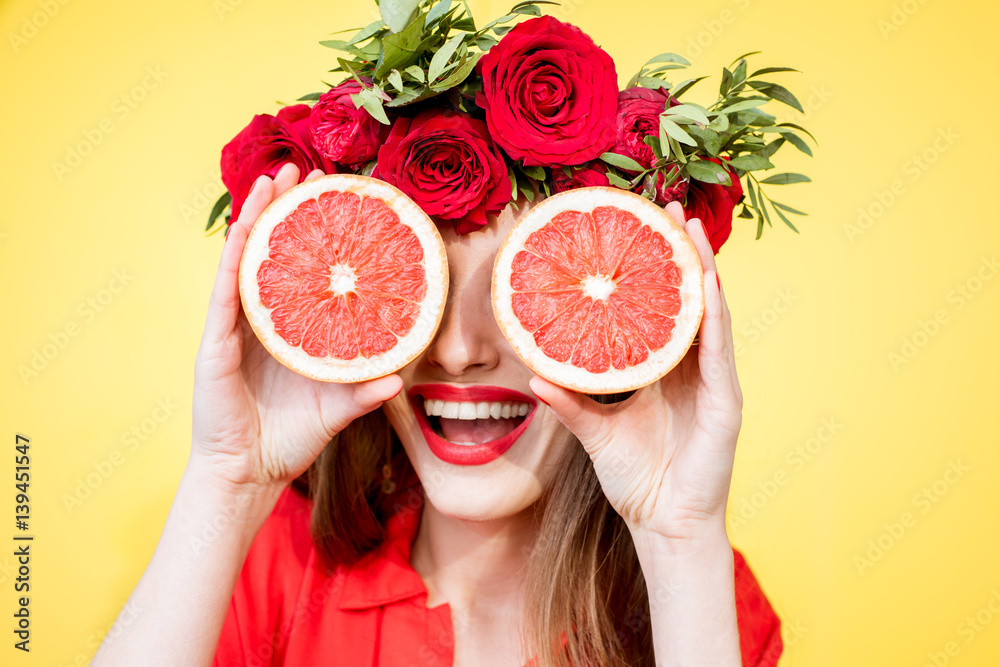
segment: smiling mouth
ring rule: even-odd
[[[413,386],[408,394],[418,425],[431,452],[441,460],[456,465],[480,465],[491,462],[504,454],[526,430],[535,414],[535,401],[528,395],[501,387],[438,385]]]
[[[423,411],[432,430],[438,437],[457,445],[477,445],[499,440],[513,432],[524,422],[532,407],[528,403],[512,401],[449,401],[419,397],[415,407]]]

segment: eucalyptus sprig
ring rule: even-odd
[[[508,24],[518,18],[541,15],[540,4],[559,4],[545,0],[534,0],[517,4],[505,15],[477,29],[466,2],[460,0],[381,0],[379,7],[382,18],[361,29],[348,40],[323,40],[322,45],[345,53],[352,58],[338,57],[338,65],[329,72],[343,72],[356,79],[363,89],[351,98],[356,105],[384,124],[390,124],[385,109],[412,104],[454,90],[454,103],[464,111],[466,101],[474,97],[477,83],[467,82],[481,56],[514,26]],[[302,97],[298,101],[317,100],[322,93],[313,93]]]
[[[728,171],[708,158],[728,158],[726,165],[745,181],[749,202],[745,198],[739,217],[758,219],[757,238],[761,236],[765,222],[771,226],[768,204],[777,216],[794,231],[798,231],[785,214],[807,215],[765,195],[760,185],[781,185],[811,181],[808,177],[798,173],[780,173],[759,180],[752,172],[774,169],[770,157],[787,142],[811,157],[813,152],[799,132],[816,141],[805,128],[790,122],[778,123],[776,117],[759,108],[772,101],[780,102],[802,112],[804,108],[785,86],[758,78],[768,74],[799,71],[789,67],[766,67],[747,74],[748,66],[747,58],[760,52],[750,52],[739,57],[723,71],[717,100],[708,108],[688,101],[668,108],[660,114],[659,135],[645,139],[656,157],[654,165],[644,168],[628,158],[627,166],[616,154],[606,154],[601,158],[608,164],[626,172],[627,179],[621,173],[608,176],[612,183],[621,188],[635,189],[640,182],[655,182],[656,172],[663,173],[668,186],[681,177],[709,183],[731,185]],[[665,88],[676,100],[706,77],[690,78],[672,86],[668,78],[669,73],[689,67],[690,63],[677,53],[663,53],[648,61],[630,81],[628,85],[657,89]],[[643,194],[652,198],[653,192],[645,187]],[[768,141],[766,134],[778,134],[775,139]]]

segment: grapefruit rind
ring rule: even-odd
[[[563,387],[587,394],[605,394],[629,391],[651,384],[667,374],[683,357],[691,345],[699,329],[704,309],[704,274],[698,252],[687,233],[664,209],[639,195],[616,188],[593,186],[565,191],[543,200],[528,211],[508,234],[496,256],[491,287],[491,298],[495,317],[503,333],[520,359],[537,375]],[[511,285],[512,266],[515,255],[523,249],[529,236],[551,222],[556,215],[565,211],[591,211],[600,206],[613,206],[633,214],[645,225],[662,234],[672,247],[674,261],[682,270],[682,282],[679,288],[682,306],[669,341],[657,350],[651,350],[648,358],[640,364],[619,370],[613,367],[606,371],[595,373],[567,362],[561,362],[549,357],[536,345],[532,334],[523,327],[513,311],[512,298],[515,292]]]
[[[449,283],[447,257],[443,240],[434,223],[419,206],[401,191],[387,183],[370,177],[348,174],[332,174],[313,179],[294,186],[273,201],[261,214],[249,233],[239,267],[239,286],[241,299],[247,319],[258,338],[275,359],[295,372],[319,381],[342,383],[359,382],[384,376],[394,372],[412,361],[430,344],[441,322]],[[268,258],[269,239],[274,228],[283,221],[302,203],[330,191],[351,192],[363,197],[375,197],[384,201],[397,215],[401,223],[413,230],[420,242],[424,253],[423,265],[425,273],[426,293],[413,326],[389,351],[373,357],[358,356],[348,361],[331,357],[312,357],[300,347],[293,347],[279,336],[270,317],[270,311],[261,300],[257,280],[257,272],[262,262]]]

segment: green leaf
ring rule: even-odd
[[[440,77],[449,61],[465,38],[466,33],[459,33],[447,41],[434,55],[428,68],[427,78],[429,83],[432,83]]]
[[[398,91],[403,92],[404,88],[401,75],[398,70],[392,70],[389,75],[388,78],[389,83]]]
[[[811,138],[814,142],[818,144],[818,142],[812,134],[807,130],[803,127],[794,123],[789,122],[785,122],[780,124],[781,127],[789,127],[800,131],[804,133]]]
[[[752,181],[748,177],[747,184],[747,190],[749,194],[752,206],[758,213],[760,215],[759,211],[760,207],[754,185]]]
[[[810,148],[802,138],[795,134],[790,133],[785,135],[785,138],[800,151],[812,157],[813,154]]]
[[[738,215],[738,217],[746,219],[753,219],[753,214],[747,206],[743,206],[742,209]]]
[[[663,158],[664,154],[658,137],[653,135],[648,135],[643,138],[643,142],[651,148],[656,159],[659,160]]]
[[[508,168],[508,175],[511,186],[511,191],[510,198],[513,200],[517,198],[517,182],[515,173],[512,168]]]
[[[476,38],[475,41],[476,46],[482,51],[487,51],[497,44],[499,42],[492,37],[487,35],[483,35]]]
[[[756,99],[744,99],[736,102],[720,110],[720,113],[733,113],[757,107],[767,103],[768,100],[758,98]]]
[[[382,19],[393,33],[400,33],[409,25],[416,10],[421,0],[380,0],[379,5],[379,9]]]
[[[606,175],[610,183],[615,186],[622,189],[630,190],[631,186],[629,182],[618,175],[612,171],[608,171]]]
[[[526,166],[522,165],[521,169],[524,174],[530,178],[539,181],[545,180],[545,171],[543,167],[539,166]]]
[[[230,193],[226,191],[218,199],[210,212],[207,225],[204,231],[208,231],[214,224],[216,220],[222,213],[226,207],[230,205],[232,198]]]
[[[415,63],[419,56],[418,48],[424,39],[424,16],[420,15],[404,29],[400,32],[388,34],[382,40],[382,53],[375,71],[375,79],[383,79],[391,69],[402,69]]]
[[[738,57],[732,61],[731,66],[739,61],[744,59],[750,56],[762,53],[762,51],[753,51],[744,54]]]
[[[432,6],[427,15],[424,23],[429,26],[435,21],[442,17],[448,10],[454,0],[440,0]]]
[[[789,213],[802,216],[807,216],[808,214],[781,203],[772,200],[771,203],[774,207],[779,208]]]
[[[731,88],[732,87],[733,79],[732,72],[727,68],[723,68],[722,81],[720,85],[720,96],[725,97]]]
[[[784,87],[777,84],[764,82],[752,81],[748,84],[758,91],[797,110],[801,113],[804,113],[802,106],[793,94]]]
[[[746,76],[747,64],[745,60],[741,60],[733,73],[733,89],[738,92],[743,86],[743,85],[746,80]]]
[[[768,144],[757,153],[769,159],[781,146],[785,141],[785,137],[779,137]]]
[[[705,128],[693,127],[688,127],[688,132],[701,142],[708,154],[712,157],[717,157],[721,150],[726,136],[714,130],[710,126]]]
[[[402,71],[407,74],[414,80],[420,83],[425,83],[425,75],[424,70],[420,67],[416,65],[411,65]]]
[[[783,213],[776,207],[774,207],[774,211],[781,219],[787,226],[797,233],[799,233],[799,231]],[[772,200],[772,206],[775,204]]]
[[[704,79],[709,78],[708,76],[703,76],[692,79],[689,79],[682,82],[672,89],[671,90],[671,94],[676,98],[678,98],[695,84]]]
[[[760,181],[761,184],[783,185],[806,182],[811,182],[810,178],[804,175],[796,173],[781,173],[769,177]]]
[[[719,132],[724,132],[729,129],[729,120],[727,115],[723,113],[719,113],[709,124],[709,129]]]
[[[686,66],[690,66],[691,64],[687,59],[680,55],[675,53],[662,53],[646,61],[645,65],[648,65],[656,63],[677,63]]]
[[[681,143],[691,146],[697,146],[697,142],[683,129],[678,125],[664,116],[660,115],[660,127],[671,137]]]
[[[390,123],[382,104],[382,100],[372,89],[366,89],[357,94],[351,95],[351,98],[357,108],[364,108],[370,115],[381,123],[389,125]]]
[[[766,158],[759,155],[751,154],[747,154],[734,158],[729,161],[730,166],[746,171],[769,169],[774,168],[774,165]]]
[[[731,185],[729,174],[722,167],[715,163],[707,160],[692,160],[687,165],[687,169],[690,176],[695,179],[704,182],[717,185],[720,184]]]
[[[666,81],[657,77],[647,76],[638,76],[637,81],[639,86],[656,90],[666,86]]]
[[[446,90],[462,83],[474,70],[479,60],[484,54],[482,53],[475,53],[463,60],[456,69],[444,79],[437,83],[434,87],[437,90]]]
[[[664,113],[671,116],[679,116],[687,118],[704,125],[709,125],[710,121],[705,112],[705,110],[696,105],[688,104],[680,104],[667,109]]]
[[[785,67],[767,67],[754,71],[748,78],[752,78],[756,77],[760,75],[772,73],[777,72],[783,72],[788,71],[795,72],[799,72],[801,71],[793,68]]]
[[[321,45],[330,48],[348,53],[363,60],[367,59],[366,54],[355,46],[350,45],[346,42],[341,40],[325,40],[320,42]]]
[[[599,157],[602,161],[624,170],[634,172],[640,172],[644,171],[644,167],[630,157],[612,152],[606,152]]]
[[[295,101],[316,101],[321,97],[321,93],[315,92],[317,93],[311,93],[300,97]]]
[[[357,33],[347,44],[354,45],[364,41],[370,38],[383,28],[385,27],[384,21],[379,20],[370,24]]]

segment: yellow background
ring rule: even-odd
[[[785,623],[785,665],[997,665],[1000,657],[1000,600],[1000,500],[996,374],[1000,367],[996,330],[1000,284],[988,262],[1000,249],[996,210],[998,10],[994,2],[717,0],[667,5],[660,0],[572,0],[551,12],[582,27],[615,58],[622,82],[648,57],[667,50],[688,55],[695,74],[713,74],[687,96],[702,103],[713,100],[720,68],[742,52],[763,49],[750,66],[793,65],[804,73],[773,75],[799,95],[808,114],[776,108],[783,119],[803,122],[820,140],[813,161],[786,147],[777,155],[780,170],[806,171],[814,183],[771,188],[772,197],[809,212],[796,235],[779,223],[755,243],[753,223],[741,220],[719,258],[723,285],[733,311],[746,410],[731,498],[730,538],[744,553]],[[202,236],[207,211],[220,191],[218,151],[253,116],[318,89],[334,53],[318,45],[327,32],[369,23],[369,3],[244,0],[143,2],[16,0],[0,4],[1,181],[0,264],[3,322],[0,489],[0,664],[85,665],[135,584],[155,545],[188,453],[193,364],[222,238]],[[32,438],[32,653],[13,650],[13,451],[16,432]],[[471,2],[480,23],[502,14],[511,2]],[[72,146],[96,144],[74,169],[56,173]],[[37,376],[21,377],[36,352],[49,354]]]

